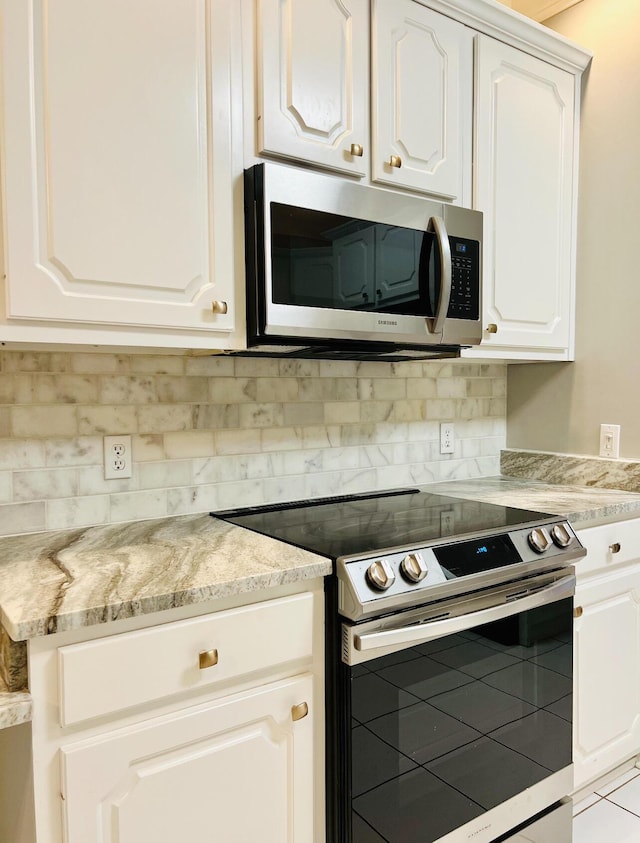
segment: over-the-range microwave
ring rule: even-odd
[[[482,240],[482,213],[475,211],[351,182],[346,179],[272,163],[262,163],[245,171],[245,193],[247,292],[247,345],[250,352],[309,357],[342,357],[356,359],[404,359],[458,356],[460,347],[478,344],[481,338]]]

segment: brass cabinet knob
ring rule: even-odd
[[[218,649],[210,649],[212,650],[203,651],[199,653],[199,666],[200,670],[206,669],[216,665],[218,662]]]
[[[400,156],[396,155],[391,155],[389,161],[390,166],[394,168],[398,168],[398,169],[402,167],[402,160]]]
[[[493,323],[490,323],[487,327],[486,329],[487,333],[494,334],[498,333],[498,328],[497,324]]]
[[[302,702],[302,703],[292,706],[291,713],[292,719],[294,722],[302,719],[307,716],[309,712],[309,708],[307,702]]]
[[[364,152],[364,147],[360,144],[352,143],[350,147],[350,155],[357,157],[362,157]]]
[[[579,606],[574,608],[574,618],[580,618],[583,614],[583,607]]]
[[[612,554],[616,554],[620,552],[621,548],[621,544],[617,542],[610,545],[609,548]]]
[[[227,302],[223,301],[214,300],[212,303],[212,312],[215,314],[226,314],[228,311],[228,307]]]

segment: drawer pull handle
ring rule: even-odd
[[[309,710],[308,705],[305,701],[301,703],[293,706],[291,710],[291,715],[294,722],[302,719],[308,715]]]
[[[228,307],[227,302],[219,300],[213,300],[212,303],[212,312],[215,314],[226,314],[228,311]]]
[[[390,155],[389,163],[392,168],[398,168],[398,169],[402,167],[402,160],[400,156],[396,155]]]
[[[203,651],[199,653],[199,666],[200,670],[206,669],[216,665],[218,662],[218,649],[210,649],[212,650]]]
[[[610,545],[609,548],[612,554],[615,554],[621,551],[621,544],[617,542]]]
[[[574,613],[573,613],[575,618],[580,618],[583,614],[583,607],[579,606],[574,608]]]
[[[486,329],[487,333],[491,334],[495,334],[498,332],[498,328],[497,324],[493,323],[489,323]]]
[[[352,143],[350,149],[350,155],[357,157],[362,157],[364,152],[364,147],[360,144]]]

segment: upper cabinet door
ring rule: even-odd
[[[462,204],[470,204],[472,144],[473,70],[473,32],[463,25],[428,9],[413,0],[372,0],[372,178],[376,181],[426,192]]]
[[[237,5],[223,0],[166,0],[160,6],[153,0],[4,0],[1,53],[3,69],[8,312],[10,318],[196,330],[210,334],[230,332],[234,326],[233,297],[234,269],[233,135],[241,123],[240,35]],[[225,301],[218,311],[212,314],[212,299]]]
[[[475,207],[484,213],[484,308],[485,330],[491,322],[497,331],[486,335],[483,345],[515,348],[535,359],[537,349],[557,355],[557,360],[571,357],[573,328],[574,156],[574,75],[490,38],[479,35],[477,44],[476,181]]]
[[[369,157],[368,134],[369,70],[368,62],[369,20],[367,0],[258,0],[258,152],[297,159],[330,169],[361,176],[367,174]]]

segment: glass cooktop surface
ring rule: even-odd
[[[322,555],[334,558],[367,553],[397,547],[422,545],[492,531],[499,532],[542,522],[555,516],[543,513],[429,493],[418,489],[406,489],[362,495],[211,513],[216,517]]]

